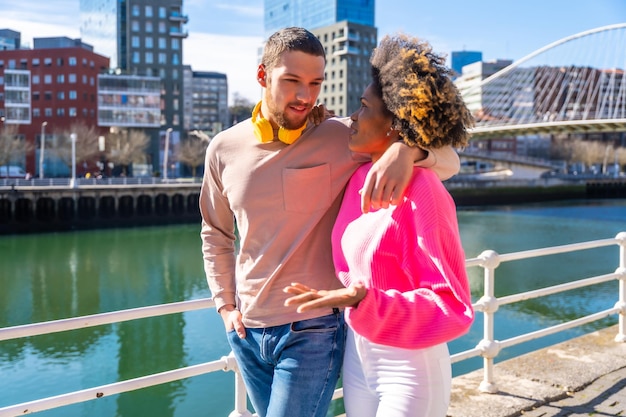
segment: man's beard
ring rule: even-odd
[[[279,110],[274,102],[271,98],[267,98],[267,103],[269,111],[278,126],[290,130],[295,130],[300,128],[306,124],[308,117],[308,111],[306,117],[302,120],[294,120],[288,119],[284,111],[283,110]],[[310,110],[310,106],[306,107]]]

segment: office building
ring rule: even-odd
[[[309,30],[319,38],[325,49],[327,61],[325,79],[318,101],[334,111],[339,116],[348,116],[360,106],[360,96],[371,80],[369,58],[373,49],[377,43],[377,30],[375,26],[375,0],[323,0],[315,2],[307,2],[300,0],[265,0],[264,25],[266,37],[280,28],[295,26],[303,27]]]
[[[377,29],[372,26],[362,25],[346,21],[311,30],[320,40],[325,49],[327,62],[325,72],[325,79],[319,96],[318,101],[333,111],[339,116],[348,116],[360,107],[360,97],[371,80],[371,73],[369,59],[372,51],[377,43]]]
[[[222,130],[230,127],[228,105],[228,84],[226,74],[215,72],[208,72],[192,71],[190,90],[191,92],[191,106],[190,104],[191,117],[189,130],[200,130],[206,133],[211,137],[218,133]]]
[[[47,142],[52,139],[52,134],[57,131],[61,131],[80,121],[90,126],[97,126],[97,109],[98,75],[109,68],[109,59],[94,52],[91,46],[77,39],[59,38],[34,38],[35,49],[17,49],[0,51],[0,115],[4,123],[18,125],[19,136],[36,147],[40,146],[42,134]],[[36,161],[37,152],[30,152],[23,161],[18,161],[30,174],[39,174],[39,167]]]
[[[164,159],[162,139],[168,128],[172,128],[172,141],[178,141],[182,134],[184,123],[183,117],[184,95],[183,41],[187,36],[183,26],[189,20],[182,12],[182,0],[80,0],[80,25],[82,38],[100,52],[111,56],[111,65],[115,73],[127,75],[158,77],[161,81],[161,94],[160,101],[161,115],[158,128],[144,130],[152,137],[151,150],[153,164]]]
[[[482,52],[476,51],[453,51],[451,54],[451,68],[454,72],[454,78],[461,76],[463,67],[469,64],[482,61]]]
[[[486,62],[480,61],[464,66],[462,74],[455,79],[455,84],[459,90],[466,104],[470,110],[475,115],[484,109],[489,108],[498,113],[498,116],[510,108],[510,101],[497,100],[497,106],[493,104],[494,100],[509,91],[509,86],[498,82],[487,86],[481,87],[480,85],[483,80],[510,65],[512,60],[497,60]]]
[[[21,33],[19,32],[8,29],[0,29],[0,51],[5,50],[13,50],[21,48]]]
[[[277,30],[285,27],[294,26],[303,27],[310,30],[344,21],[348,21],[362,25],[375,26],[375,0],[320,0],[316,1],[290,0],[264,0],[264,28],[266,37]]]

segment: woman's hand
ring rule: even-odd
[[[367,174],[361,194],[361,208],[363,213],[367,213],[372,209],[387,208],[391,205],[398,205],[402,200],[406,188],[409,183],[413,173],[413,167],[416,161],[423,159],[427,156],[426,152],[416,147],[409,147],[399,141],[391,145],[380,158],[379,160],[374,163]]]
[[[334,111],[327,109],[322,103],[317,105],[313,106],[309,115],[308,120],[317,126],[327,119],[335,116]]]
[[[297,283],[293,283],[283,289],[284,292],[295,295],[285,300],[285,306],[289,306],[298,305],[297,312],[300,313],[319,308],[333,308],[356,307],[360,301],[364,298],[367,293],[367,289],[361,284],[354,284],[349,287],[335,290],[315,290],[303,284]]]

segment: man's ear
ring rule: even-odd
[[[257,69],[257,81],[264,89],[267,85],[266,79],[267,75],[264,64],[259,64],[258,68]]]

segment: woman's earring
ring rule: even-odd
[[[389,137],[390,137],[392,132],[393,132],[393,127],[389,127],[391,128],[387,131],[386,136]]]

